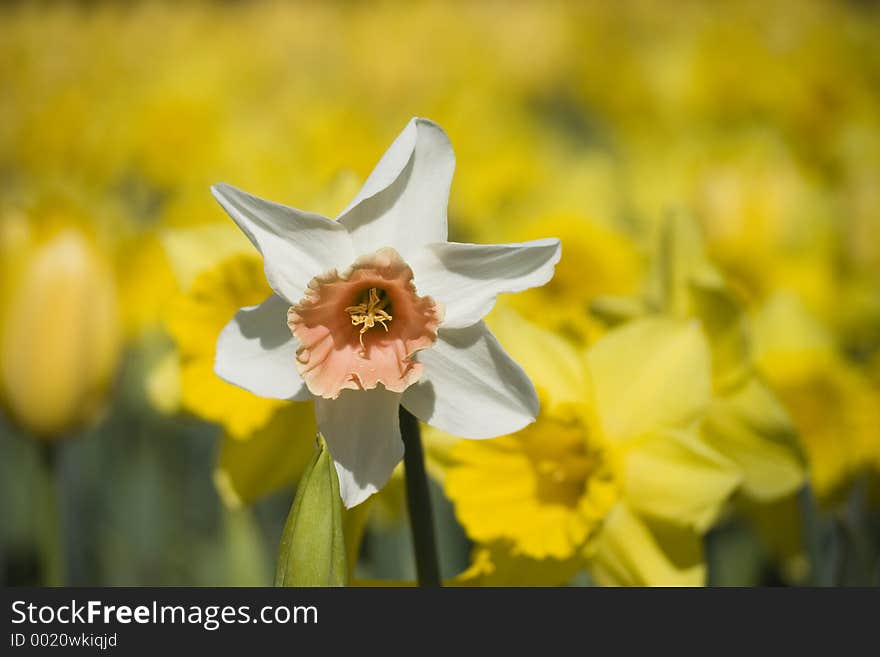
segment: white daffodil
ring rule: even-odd
[[[242,308],[222,331],[217,344],[215,371],[221,378],[261,396],[298,401],[315,400],[317,422],[336,465],[344,505],[355,506],[384,485],[404,453],[397,416],[401,405],[421,420],[451,434],[469,438],[486,438],[512,433],[533,422],[539,409],[535,389],[525,373],[506,353],[481,320],[501,292],[515,292],[547,283],[560,256],[560,241],[552,238],[519,244],[483,245],[447,242],[447,202],[456,159],[447,135],[436,123],[414,117],[391,145],[353,200],[335,220],[264,200],[222,183],[211,188],[215,197],[263,256],[265,273],[274,294],[258,306]]]

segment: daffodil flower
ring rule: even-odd
[[[492,585],[524,582],[560,585],[585,566],[601,584],[634,585],[701,585],[706,579],[700,537],[717,521],[726,503],[742,484],[742,472],[738,465],[706,443],[697,429],[711,401],[711,360],[709,344],[696,321],[661,317],[641,318],[610,331],[583,352],[568,341],[509,312],[495,312],[491,324],[536,382],[544,406],[540,420],[522,432],[487,443],[458,442],[452,449],[444,487],[464,528],[479,547],[472,568],[461,577],[461,584],[476,581]]]
[[[698,224],[688,214],[674,214],[660,227],[658,252],[653,261],[643,298],[600,297],[593,304],[593,310],[613,323],[622,323],[643,316],[662,316],[696,321],[710,349],[713,398],[701,429],[709,444],[742,468],[744,479],[742,490],[747,498],[765,503],[796,493],[805,481],[802,457],[796,443],[794,426],[777,397],[755,370],[752,329],[746,309],[709,256]]]
[[[263,256],[265,275],[274,293],[258,306],[242,308],[222,331],[217,344],[215,371],[221,378],[263,397],[301,401],[314,400],[318,427],[326,439],[339,476],[341,497],[348,508],[356,505],[383,486],[404,454],[397,414],[401,405],[420,420],[457,436],[483,439],[514,432],[535,420],[539,405],[535,390],[527,375],[506,353],[480,319],[492,308],[498,293],[519,291],[547,283],[560,256],[559,240],[547,239],[518,244],[484,245],[447,242],[447,205],[455,159],[449,139],[439,125],[414,117],[391,145],[353,200],[335,220],[258,198],[225,184],[214,185],[211,192]]]

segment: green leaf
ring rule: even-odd
[[[348,577],[346,549],[343,532],[342,506],[337,475],[334,464],[323,438],[319,434],[317,452],[301,480],[282,535],[277,564],[275,582],[276,586],[293,587],[320,586],[346,586]]]

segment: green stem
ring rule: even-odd
[[[401,434],[405,449],[404,461],[408,511],[412,533],[419,586],[441,587],[432,510],[418,420],[401,406],[399,412]]]
[[[42,564],[41,573],[43,586],[56,587],[65,586],[64,548],[62,537],[58,490],[60,484],[58,472],[58,448],[56,442],[41,442],[40,447],[43,470],[40,513],[39,518],[39,545]]]

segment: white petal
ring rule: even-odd
[[[296,356],[297,344],[287,325],[286,314],[290,304],[276,295],[272,295],[260,305],[242,308],[224,328],[218,338],[215,360],[215,373],[224,380],[262,397],[302,401],[312,399],[296,369]]]
[[[347,228],[359,254],[370,253],[384,247],[395,247],[405,258],[414,248],[427,243],[445,241],[447,237],[447,204],[455,163],[455,156],[447,135],[439,126],[425,119],[413,118],[392,144],[380,160],[355,198],[337,219]]]
[[[303,211],[265,200],[225,184],[216,184],[211,189],[214,196],[263,256],[266,277],[273,290],[291,303],[299,302],[310,279],[331,269],[348,267],[355,258],[350,239],[343,226],[334,221],[320,215]]]
[[[554,269],[561,256],[561,246],[558,239],[542,239],[524,243],[493,245],[466,244],[449,242],[428,245],[411,256],[408,262],[412,269],[419,294],[431,296],[445,306],[444,326],[448,328],[462,328],[474,324],[491,310],[499,293],[520,291],[545,284],[552,278]]]
[[[421,380],[404,391],[402,402],[405,408],[423,421],[448,433],[465,438],[488,438],[512,433],[534,421],[540,407],[534,386],[520,366],[511,359],[485,325],[481,322],[462,329],[441,329],[434,347],[418,352],[415,358],[426,366]]]
[[[316,398],[316,413],[319,430],[326,440],[336,466],[342,499],[347,509],[355,506],[380,489],[388,480],[394,468],[402,459],[404,450],[399,427],[400,394],[378,387],[371,390],[343,390],[336,400]]]

